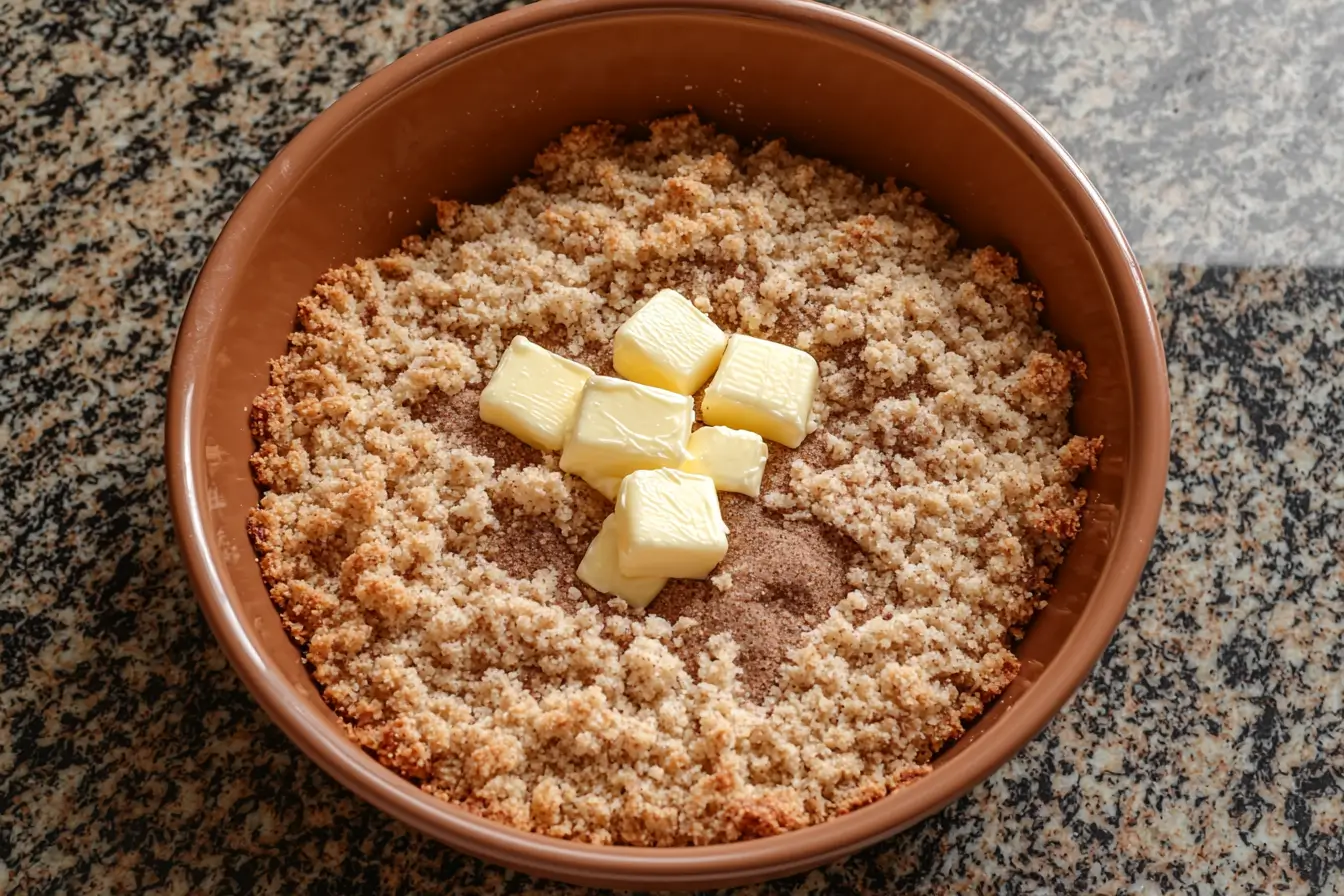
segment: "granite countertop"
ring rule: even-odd
[[[845,862],[753,892],[1333,892],[1344,889],[1344,554],[1344,322],[1344,6],[1329,0],[862,0],[851,7],[942,46],[999,82],[1060,137],[1112,204],[1145,265],[1169,355],[1174,420],[1171,475],[1162,530],[1138,596],[1094,674],[1045,731],[993,777],[938,816]],[[362,804],[315,768],[264,716],[229,669],[197,609],[172,538],[163,469],[162,428],[170,348],[194,276],[233,205],[285,140],[350,86],[417,44],[500,7],[470,0],[105,2],[0,3],[0,556],[0,892],[559,892],[566,889],[464,858]]]

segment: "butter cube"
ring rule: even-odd
[[[621,483],[624,477],[608,476],[596,476],[585,480],[588,484],[610,501],[615,501],[618,494]]]
[[[578,406],[583,388],[594,373],[586,366],[547,351],[520,335],[515,337],[502,355],[490,380],[480,396],[479,411],[482,421],[502,428],[533,447],[548,451],[560,451]]]
[[[762,478],[768,454],[767,447],[760,435],[754,432],[718,426],[704,426],[691,433],[687,446],[692,457],[680,468],[687,472],[710,476],[718,490],[738,493],[759,498]]]
[[[686,447],[695,413],[691,397],[611,377],[593,376],[586,384],[560,460],[560,469],[579,476],[602,491],[601,481],[610,478],[619,479],[636,470],[680,466],[689,457]]]
[[[819,379],[818,363],[808,353],[792,347],[736,333],[730,339],[715,376],[705,393],[701,407],[704,423],[750,430],[795,449],[806,436],[814,393]]]
[[[617,500],[615,516],[618,540],[618,560],[622,574],[629,577],[705,578],[726,554],[728,530],[723,521],[713,480],[706,476],[666,468],[632,473],[623,481]]]
[[[626,577],[619,568],[617,530],[614,513],[605,519],[598,534],[590,544],[577,570],[577,575],[580,580],[602,593],[621,598],[632,607],[645,608],[666,584],[666,578],[654,577]]]
[[[614,367],[618,373],[630,380],[688,395],[698,390],[711,376],[725,348],[727,337],[709,318],[676,290],[665,289],[658,293],[621,325],[614,337]]]

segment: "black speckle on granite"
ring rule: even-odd
[[[853,0],[850,8],[909,30],[958,55],[1007,88],[1062,138],[1110,200],[1145,263],[1171,363],[1173,460],[1163,523],[1139,594],[1095,672],[1049,726],[1004,768],[944,812],[848,861],[745,893],[1337,893],[1344,885],[1344,279],[1344,7],[1329,0],[1122,0]],[[0,449],[0,893],[559,893],[568,889],[464,858],[356,801],[306,760],[262,714],[229,669],[196,608],[170,532],[162,459],[164,393],[173,338],[192,280],[229,211],[283,142],[348,88],[417,44],[503,6],[466,0],[280,3],[258,0],[0,4]]]

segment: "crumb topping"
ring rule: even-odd
[[[734,841],[802,827],[862,806],[927,772],[930,761],[1018,672],[1011,644],[1044,599],[1087,497],[1073,482],[1096,462],[1101,443],[1069,432],[1072,385],[1086,368],[1040,325],[1041,292],[1019,279],[1015,259],[991,249],[959,249],[954,231],[906,187],[869,184],[828,162],[792,155],[780,141],[750,151],[690,115],[653,122],[648,139],[628,140],[611,125],[575,128],[538,155],[533,174],[491,205],[438,202],[436,231],[386,255],[330,270],[300,304],[298,327],[251,414],[254,475],[265,492],[248,526],[273,598],[327,698],[357,742],[429,792],[521,829],[597,843],[680,845]],[[646,611],[631,610],[581,584],[574,570],[611,504],[545,454],[478,420],[477,400],[504,348],[516,333],[610,375],[612,335],[638,302],[665,288],[677,289],[723,328],[797,346],[821,361],[811,434],[796,451],[772,443],[760,500],[722,495],[730,552],[708,581],[674,580]]]

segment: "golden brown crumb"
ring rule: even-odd
[[[723,842],[793,830],[863,806],[929,771],[929,763],[1018,673],[1010,645],[1037,607],[1079,522],[1086,495],[1073,480],[1096,463],[1101,443],[1069,433],[1072,384],[1085,367],[1040,326],[1041,291],[1019,281],[1016,260],[992,249],[957,250],[955,233],[906,188],[870,185],[827,162],[794,156],[778,141],[748,152],[690,115],[654,122],[648,140],[627,141],[609,124],[573,129],[537,157],[534,174],[493,205],[438,202],[436,234],[407,239],[396,252],[329,271],[299,307],[299,326],[251,413],[254,476],[266,491],[248,526],[273,598],[329,700],[357,742],[431,793],[521,829],[596,843],[671,845]],[[611,505],[545,455],[478,421],[477,395],[515,333],[609,373],[611,335],[638,302],[665,287],[678,289],[725,329],[790,343],[815,354],[822,369],[811,435],[796,452],[773,444],[760,502],[724,495],[731,549],[709,582],[673,582],[645,613],[582,587],[573,569]]]

